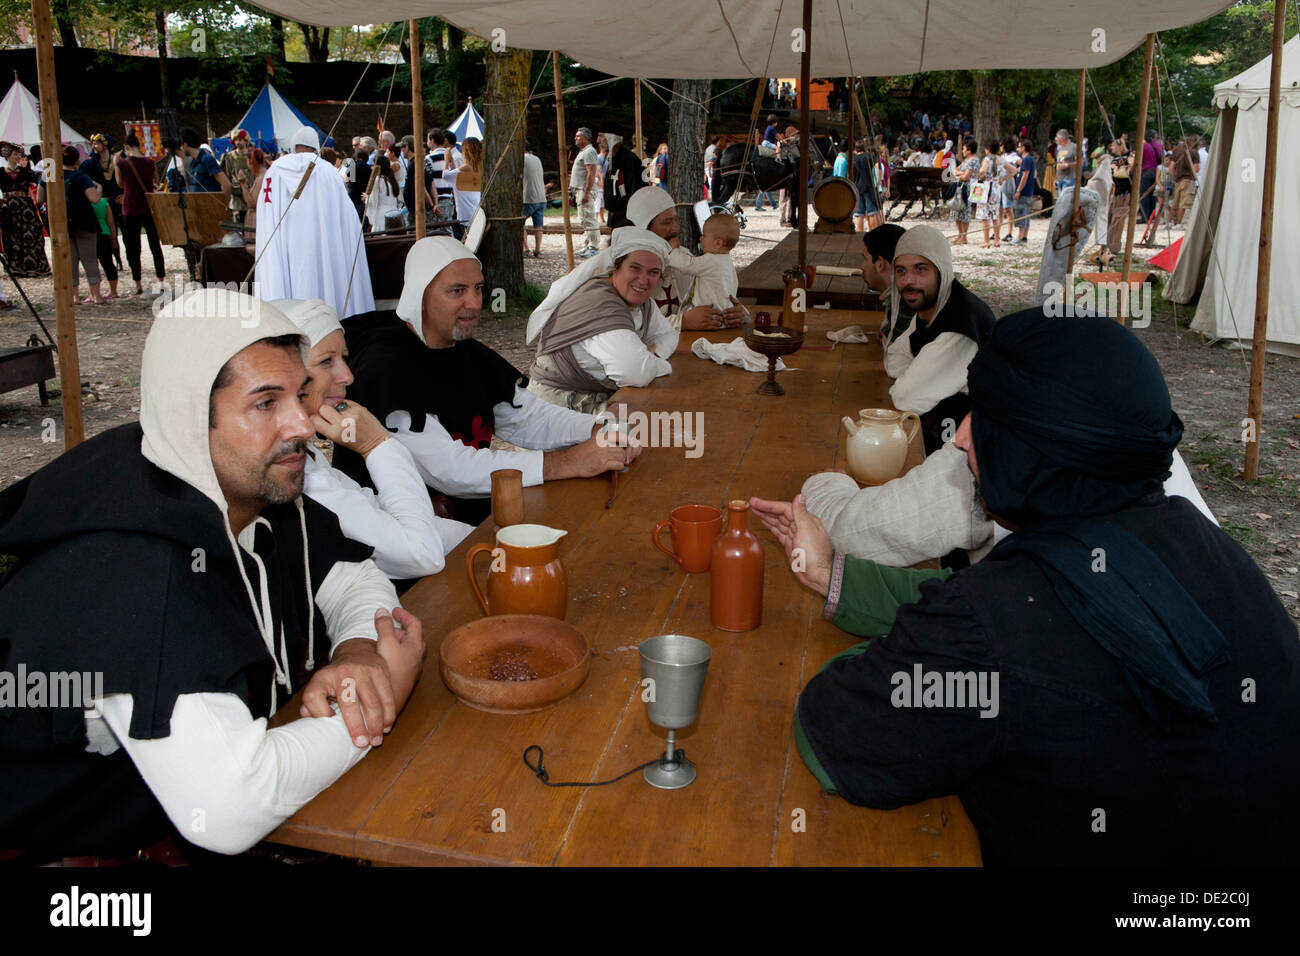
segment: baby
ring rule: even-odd
[[[682,248],[674,249],[668,258],[670,267],[693,278],[691,286],[682,303],[681,311],[700,306],[710,306],[720,311],[735,305],[734,297],[738,289],[738,275],[729,253],[737,245],[740,235],[739,225],[732,215],[725,213],[711,215],[704,223],[702,229],[701,246],[703,254],[697,257]]]

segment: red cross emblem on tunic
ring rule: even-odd
[[[680,300],[674,293],[671,285],[661,285],[660,291],[664,293],[665,298],[656,298],[655,301],[661,312],[666,316],[673,314],[680,305]]]
[[[468,439],[460,433],[456,432],[451,433],[451,437],[470,447],[481,449],[490,447],[493,434],[493,429],[489,426],[485,425],[481,416],[475,416],[471,424],[471,434]]]
[[[264,201],[267,205],[271,203],[271,195],[272,185],[268,176],[265,182],[264,194],[265,198]]]

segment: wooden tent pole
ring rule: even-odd
[[[852,181],[854,177],[853,171],[854,155],[855,110],[850,107],[847,118],[848,160],[847,178]],[[856,97],[856,77],[850,77],[847,84],[850,102]],[[867,135],[864,129],[863,136]]]
[[[41,117],[40,122],[54,282],[58,350],[65,449],[69,449],[84,440],[79,360],[75,322],[75,299],[76,277],[72,274],[66,204],[62,175],[62,154],[60,114],[57,93],[49,0],[32,0],[32,7]]]
[[[1282,56],[1285,27],[1286,3],[1275,3],[1264,174],[1262,185],[1262,204],[1256,287],[1256,297],[1247,416],[1250,440],[1246,444],[1244,478],[1252,482],[1258,477],[1264,365],[1266,351],[1270,282],[1275,184],[1276,178]]]
[[[1116,320],[1126,324],[1126,309],[1131,272],[1134,241],[1141,190],[1142,169],[1141,165],[1150,97],[1155,34],[1147,34],[1142,87],[1141,87],[1135,149],[1137,158],[1136,165],[1130,165],[1130,200],[1126,233],[1124,260],[1121,280],[1120,313]]]
[[[1081,68],[1079,72],[1075,137],[1076,157],[1073,171],[1075,180],[1072,201],[1072,208],[1068,226],[1070,238],[1067,265],[1067,289],[1072,287],[1072,278],[1076,256],[1077,236],[1074,224],[1078,214],[1080,193],[1083,186],[1082,173],[1084,162],[1084,122],[1086,70]]]
[[[568,269],[573,270],[575,262],[572,237],[568,186],[568,168],[565,144],[565,128],[561,81],[560,54],[556,51],[552,51],[555,91],[557,126],[557,149],[561,187],[562,208]]]
[[[638,157],[644,160],[644,141],[642,115],[641,92],[641,78],[634,78],[634,84],[635,134],[636,140],[633,151]]]
[[[798,227],[797,252],[797,263],[800,269],[806,266],[807,209],[807,186],[810,143],[810,61],[812,0],[802,0],[802,25],[804,37],[804,45],[801,57],[801,64],[799,98],[800,102],[800,137],[799,180],[794,191],[794,199],[798,203],[797,214]]]
[[[414,217],[415,237],[417,241],[426,235],[426,218],[424,172],[424,139],[421,67],[421,52],[418,20],[410,19],[409,24],[411,59],[411,82],[413,135],[415,142],[413,153],[413,167],[407,174],[417,176],[417,185],[413,192],[415,199]]]

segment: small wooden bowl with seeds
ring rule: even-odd
[[[536,712],[561,701],[584,683],[590,666],[590,650],[583,636],[571,625],[556,618],[537,615],[509,614],[480,618],[455,629],[443,640],[439,653],[439,668],[443,681],[455,696],[470,707],[493,714],[522,714]]]

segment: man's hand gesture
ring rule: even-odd
[[[826,595],[829,585],[833,551],[829,537],[820,521],[806,510],[805,499],[801,493],[791,502],[777,502],[754,498],[750,498],[750,507],[781,544],[785,551],[792,570],[801,583],[822,595]]]

